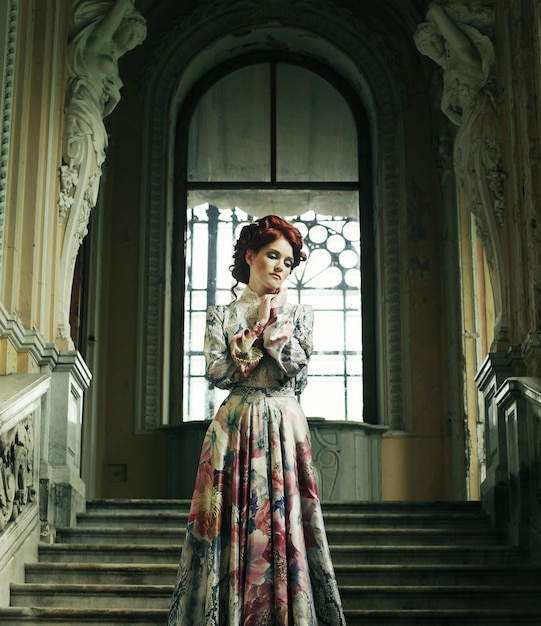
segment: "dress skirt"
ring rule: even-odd
[[[168,626],[342,626],[345,622],[327,541],[313,467],[309,432],[306,419],[291,390],[239,389],[233,391],[221,406],[207,431],[202,448],[176,584],[168,617]]]

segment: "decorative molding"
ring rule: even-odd
[[[401,95],[400,101],[405,102],[407,87],[398,60],[398,55],[366,18],[361,18],[352,11],[349,5],[339,1],[334,3],[330,13],[328,0],[272,0],[265,2],[258,0],[238,0],[234,2],[219,0],[199,3],[190,14],[173,20],[170,27],[160,34],[159,41],[143,71],[143,90],[148,92],[149,86],[155,83],[157,70],[165,65],[172,55],[178,59],[177,46],[183,46],[180,56],[188,60],[195,51],[205,49],[208,44],[225,33],[241,32],[246,26],[256,29],[276,25],[300,28],[307,33],[323,35],[329,43],[333,41],[353,58],[358,57],[359,50],[372,49],[375,62],[380,63],[385,75],[392,77],[390,81],[394,90],[398,89]],[[287,43],[270,38],[264,44],[274,50],[287,49]],[[382,77],[375,74],[370,79],[377,80]],[[219,18],[220,29],[215,27]]]
[[[334,56],[336,68],[358,93],[369,113],[375,149],[374,174],[375,215],[380,271],[382,335],[379,351],[382,355],[382,416],[393,428],[404,429],[404,412],[410,404],[406,397],[409,386],[404,380],[404,338],[407,334],[400,265],[400,231],[399,210],[405,203],[402,182],[396,163],[403,163],[400,143],[402,111],[405,96],[404,79],[393,50],[378,33],[341,3],[333,3],[332,11],[324,0],[292,0],[261,2],[254,0],[224,1],[199,4],[192,14],[173,22],[169,30],[163,33],[143,76],[146,119],[145,137],[148,178],[143,181],[142,206],[142,241],[145,248],[141,257],[141,275],[144,287],[141,291],[140,310],[138,428],[151,429],[161,426],[168,381],[163,379],[164,338],[167,307],[163,282],[167,272],[168,226],[173,210],[171,183],[173,177],[174,129],[182,101],[195,82],[216,64],[249,51],[287,49],[321,58],[316,45],[324,46],[326,57]]]
[[[34,329],[30,330],[26,329],[17,315],[8,313],[0,302],[0,337],[5,338],[11,343],[16,351],[20,353],[25,352],[29,353],[32,359],[42,368],[50,370],[54,369],[60,358],[60,353],[57,347],[53,344],[46,344],[43,339],[42,335]]]
[[[3,24],[4,32],[0,32],[0,43],[4,43],[3,50],[0,50],[0,60],[3,64],[1,75],[0,104],[1,119],[0,136],[0,276],[2,275],[3,267],[5,228],[5,218],[7,206],[7,194],[8,172],[11,137],[11,129],[16,52],[16,42],[19,0],[0,0],[0,24]]]
[[[60,221],[63,221],[73,205],[74,199],[74,194],[79,182],[79,173],[78,168],[74,166],[62,165],[60,169],[60,179],[59,208],[59,217]]]
[[[312,426],[311,431],[312,445],[314,466],[319,475],[319,488],[324,499],[332,500],[338,478],[341,473],[339,432],[336,430],[332,431],[322,430]]]

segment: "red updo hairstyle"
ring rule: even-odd
[[[246,251],[251,250],[257,253],[264,247],[283,236],[291,246],[293,251],[293,263],[292,268],[296,267],[307,258],[302,249],[303,242],[301,234],[295,226],[278,216],[274,215],[268,215],[244,226],[235,245],[233,257],[234,263],[230,267],[233,276],[238,283],[248,284],[250,276],[250,268],[246,260]]]

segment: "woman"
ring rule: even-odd
[[[240,297],[227,306],[209,307],[205,341],[206,375],[214,385],[231,391],[211,423],[204,440],[174,594],[168,618],[168,626],[341,626],[345,621],[329,552],[314,474],[307,421],[294,396],[305,388],[307,363],[311,353],[313,313],[309,306],[288,304],[285,281],[295,267],[305,260],[300,232],[284,219],[270,215],[243,227],[235,248],[231,270],[237,282],[248,284]]]

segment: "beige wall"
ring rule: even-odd
[[[100,443],[96,451],[97,496],[109,498],[122,498],[137,497],[148,498],[167,497],[167,456],[166,439],[163,434],[137,434],[136,418],[138,335],[138,308],[140,284],[141,224],[141,179],[145,175],[141,144],[142,140],[143,118],[138,90],[138,74],[130,78],[131,64],[122,75],[125,84],[118,109],[107,122],[113,139],[110,147],[108,163],[104,171],[104,182],[99,207],[104,224],[101,245],[103,274],[101,280],[101,314],[99,378],[98,439]],[[133,64],[138,68],[143,50],[139,49],[131,53]]]

